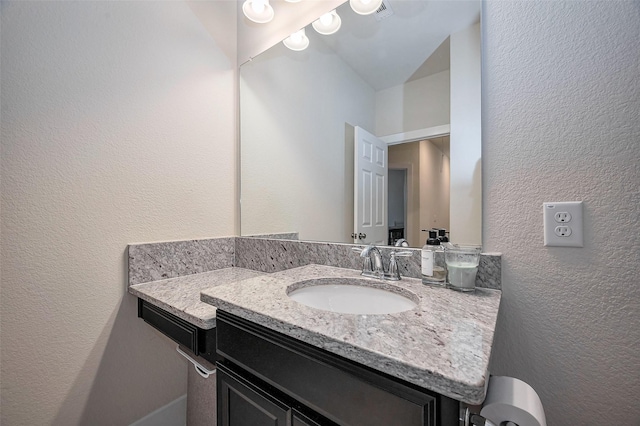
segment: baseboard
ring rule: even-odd
[[[186,426],[187,398],[186,394],[152,412],[130,425],[131,426]]]

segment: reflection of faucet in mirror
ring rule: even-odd
[[[438,227],[450,229],[452,241],[481,244],[463,237],[466,225],[477,226],[479,236],[481,206],[479,193],[469,197],[468,178],[480,156],[480,1],[439,2],[390,0],[394,14],[382,20],[367,19],[352,12],[347,2],[338,9],[343,24],[336,34],[325,36],[307,27],[310,46],[303,52],[292,52],[280,42],[240,67],[241,235],[297,232],[302,240],[353,243],[354,223],[354,127],[362,127],[391,147],[409,140],[428,141],[429,152],[407,156],[410,160],[388,158],[390,165],[407,171],[407,185],[425,193],[419,197],[406,196],[406,217],[398,219],[398,227],[405,228],[403,237],[414,247],[420,246],[419,229]],[[443,165],[440,173],[444,176],[447,166],[446,134],[450,139],[450,180],[433,189],[430,170],[423,172],[422,164]],[[433,200],[446,190],[451,198],[439,204],[450,206],[449,213],[433,210]],[[372,218],[388,227],[387,208],[378,208]],[[381,235],[366,241],[388,241],[388,230]],[[462,220],[457,216],[478,211],[478,217]]]
[[[409,247],[409,245],[408,241],[404,238],[400,238],[395,242],[395,246],[398,247]]]

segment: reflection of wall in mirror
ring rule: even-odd
[[[375,132],[379,137],[449,124],[450,120],[450,74],[448,70],[376,92],[376,125]]]
[[[451,35],[451,185],[451,241],[457,243],[482,244],[482,229],[481,206],[482,202],[480,170],[481,158],[481,78],[480,25],[476,24],[468,29]]]
[[[420,229],[443,228],[450,230],[450,196],[449,192],[450,184],[450,159],[430,140],[420,141],[420,179],[421,183],[420,192]],[[428,235],[424,232],[420,234],[422,242],[426,242]]]
[[[407,236],[412,247],[419,247],[425,240],[419,230],[435,226],[447,228],[456,236],[456,224],[477,226],[476,233],[480,239],[480,178],[469,177],[480,159],[479,94],[479,38],[466,49],[473,48],[478,54],[478,69],[469,68],[478,74],[471,79],[478,85],[477,105],[470,110],[479,118],[477,125],[471,120],[460,121],[456,108],[465,107],[469,99],[453,102],[450,96],[458,86],[454,79],[468,77],[458,72],[441,72],[389,89],[376,92],[335,55],[330,55],[319,39],[314,43],[315,32],[308,32],[312,42],[306,52],[292,52],[279,44],[243,66],[240,79],[241,113],[241,182],[242,188],[241,223],[243,235],[280,232],[299,232],[300,239],[343,242],[352,242],[350,236],[353,231],[352,176],[350,146],[344,146],[350,124],[361,126],[381,136],[393,132],[404,132],[452,123],[458,126],[451,136],[459,141],[467,126],[479,133],[464,140],[478,144],[473,148],[452,149],[451,158],[461,150],[465,163],[451,161],[452,190],[461,189],[464,197],[462,207],[451,208],[451,222],[440,222],[446,212],[426,213],[427,219],[420,220],[420,200],[407,207],[407,226],[416,230]],[[451,44],[452,64],[459,44],[453,35]],[[450,207],[459,202],[452,192]],[[475,239],[456,239],[460,242],[475,242]],[[471,214],[462,221],[454,217]],[[465,164],[471,160],[475,161],[471,167]],[[464,176],[454,180],[454,173]],[[410,218],[412,211],[416,216],[415,220]],[[475,204],[468,202],[469,194]]]
[[[420,229],[439,227],[450,229],[452,241],[462,243],[481,244],[481,179],[480,160],[481,156],[480,93],[481,74],[480,65],[480,23],[452,35],[450,43],[451,69],[384,90],[376,92],[376,131],[379,136],[409,132],[449,124],[451,129],[450,172],[449,206],[447,212],[440,210],[434,211],[434,205],[426,201],[430,196],[424,196],[419,207],[421,213]],[[425,175],[427,169],[423,167],[420,182],[433,178]],[[411,245],[416,246],[414,233],[409,231]],[[442,220],[444,214],[450,215],[446,225]],[[425,240],[421,234],[417,240]],[[442,198],[431,196],[444,202]]]
[[[291,52],[280,43],[242,67],[240,85],[242,111],[241,122],[242,193],[241,218],[243,235],[293,231],[299,232],[300,239],[351,242],[350,236],[353,231],[353,219],[345,221],[344,213],[347,200],[345,193],[345,171],[343,159],[345,155],[345,122],[354,123],[370,129],[374,126],[374,91],[358,75],[335,55],[311,54],[313,47],[323,45],[317,40],[306,52]],[[319,37],[309,31],[309,38]]]

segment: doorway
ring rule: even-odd
[[[405,238],[405,230],[407,207],[407,168],[389,168],[388,183],[388,189],[389,193],[388,198],[388,227],[389,235],[387,245],[394,245],[399,240]]]
[[[388,207],[389,229],[389,244],[394,243],[399,238],[406,238],[410,247],[421,247],[426,240],[427,236],[423,229],[440,228],[449,229],[450,197],[449,148],[449,135],[445,134],[418,140],[399,141],[389,145],[389,202]],[[392,170],[402,171],[404,178],[403,188],[392,182]],[[397,212],[404,209],[403,222]],[[396,177],[397,181],[402,182],[402,177]],[[395,229],[395,234],[391,233],[391,229]]]

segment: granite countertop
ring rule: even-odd
[[[399,286],[415,295],[419,302],[416,308],[400,313],[377,315],[340,314],[308,307],[287,297],[287,287],[301,280],[329,277],[368,279],[360,276],[360,271],[317,265],[309,265],[271,274],[263,274],[210,288],[202,287],[201,300],[233,314],[364,365],[455,399],[474,405],[479,404],[484,400],[489,376],[488,367],[501,295],[500,290],[478,289],[473,293],[461,293],[446,289],[424,286],[419,279],[406,278],[393,282],[370,279],[378,286]]]
[[[203,329],[210,329],[215,327],[216,308],[200,300],[200,294],[202,290],[251,278],[265,275],[265,273],[234,267],[222,269],[177,277],[169,279],[153,281],[129,286],[130,293],[179,317]]]

